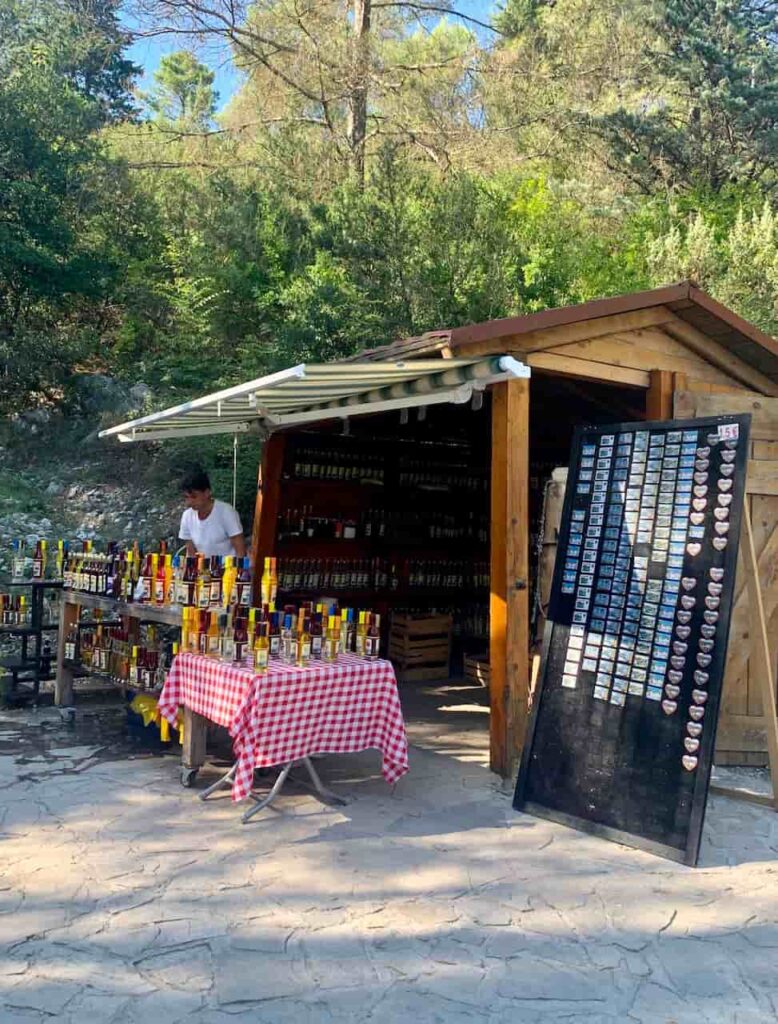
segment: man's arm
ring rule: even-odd
[[[186,545],[186,557],[195,557],[197,554],[197,550],[192,540],[187,540]]]
[[[242,558],[247,555],[247,550],[243,534],[241,533],[230,537],[229,539],[235,551],[237,557]]]

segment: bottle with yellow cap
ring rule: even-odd
[[[263,674],[268,671],[270,650],[269,647],[269,623],[266,619],[259,623],[257,636],[254,648],[254,669],[257,674]]]
[[[357,656],[364,657],[365,653],[365,642],[368,630],[367,611],[359,611],[358,616],[358,621],[356,629],[355,650]]]
[[[331,614],[328,619],[327,629],[324,640],[324,660],[331,663],[336,662],[338,657],[340,642],[339,617]]]

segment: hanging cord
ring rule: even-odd
[[[546,615],[547,608],[543,607],[541,596],[541,576],[548,498],[553,479],[553,474],[547,480],[544,486],[541,514],[536,539],[536,563],[534,585],[534,597],[531,618],[531,635],[533,643],[536,634],[539,615]]]
[[[238,435],[234,433],[233,440],[233,476],[232,503],[233,507],[236,507],[237,492],[237,466],[238,444]]]

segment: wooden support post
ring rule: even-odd
[[[529,627],[529,494],[529,413],[530,387],[528,379],[497,384],[493,390],[492,435],[490,559],[491,565],[490,626],[490,765],[492,770],[506,778],[514,776],[520,756],[527,724],[530,692]]]
[[[68,634],[79,618],[79,606],[66,600],[63,595],[60,606],[56,664],[55,689],[55,705],[60,706],[69,706],[73,704],[73,673],[71,668],[65,664],[65,646]]]
[[[282,474],[286,436],[282,433],[273,433],[264,443],[259,470],[251,546],[251,556],[254,569],[253,578],[253,605],[259,605],[263,559],[273,555],[275,549]]]
[[[208,720],[184,705],[184,734],[183,741],[182,762],[185,769],[197,771],[205,762],[206,756],[206,745]]]
[[[665,370],[652,370],[649,375],[650,379],[649,387],[646,393],[646,417],[648,421],[672,419],[673,414],[673,403],[674,387],[673,372]]]

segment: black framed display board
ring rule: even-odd
[[[749,415],[733,415],[683,421],[638,422],[575,430],[539,681],[515,792],[514,807],[692,865],[696,864],[702,831],[732,609],[748,452]]]

